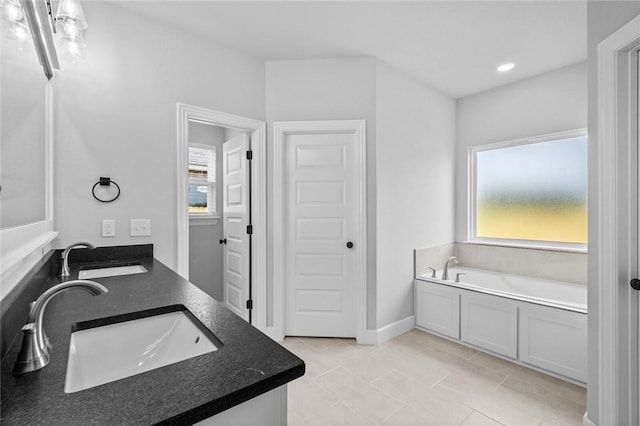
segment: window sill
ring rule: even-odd
[[[189,226],[215,225],[219,223],[221,217],[214,214],[189,214]]]
[[[558,245],[548,244],[543,243],[539,244],[524,242],[507,242],[493,241],[473,240],[461,241],[462,244],[482,245],[502,247],[541,250],[572,253],[588,254],[588,247],[579,247],[579,244],[575,247]]]

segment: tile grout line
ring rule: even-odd
[[[507,380],[510,377],[507,375],[505,375],[505,378],[498,384],[496,386],[492,391],[492,392],[496,392]],[[502,374],[504,373],[500,373],[498,374]]]
[[[477,412],[474,410],[472,410],[467,417],[464,418],[466,419],[461,420],[463,421],[459,423],[459,426],[461,426],[472,416],[474,412]]]
[[[450,372],[447,372],[443,377],[436,382],[430,386],[429,387],[434,390],[438,390],[434,388],[436,386],[443,381],[449,376],[453,373]]]
[[[392,413],[376,424],[379,425],[380,425],[390,418],[392,417],[401,410],[407,406],[406,404],[402,404],[401,407],[392,412]]]

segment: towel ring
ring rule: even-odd
[[[100,177],[99,181],[94,184],[92,188],[92,194],[95,199],[101,202],[106,203],[112,202],[116,200],[120,195],[121,191],[119,185],[114,181],[113,181],[108,177]],[[117,194],[111,199],[105,200],[98,197],[95,192],[97,186],[110,186],[111,184],[115,185],[117,189]]]

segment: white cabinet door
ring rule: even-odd
[[[415,280],[416,296],[416,322],[417,326],[457,339],[460,339],[460,292],[458,289],[437,284]]]
[[[249,311],[246,305],[250,292],[250,273],[249,269],[250,261],[250,247],[249,242],[250,236],[247,232],[247,226],[250,222],[248,207],[250,192],[248,181],[248,167],[246,157],[246,152],[249,147],[249,134],[241,134],[223,144],[223,204],[224,236],[226,240],[223,256],[223,295],[226,306],[245,320],[249,321]]]
[[[461,339],[465,342],[511,358],[517,358],[518,309],[512,300],[503,300],[497,297],[467,291],[463,291],[461,297]]]
[[[527,304],[521,304],[520,309],[520,324],[519,329],[520,361],[584,382],[587,378],[587,315],[583,314]]]

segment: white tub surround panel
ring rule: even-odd
[[[428,248],[416,249],[414,253],[415,259],[415,275],[419,276],[430,272],[429,266],[440,270],[449,256],[456,256],[460,264],[466,267],[498,272],[507,274],[580,284],[587,284],[588,253],[502,246],[470,243],[456,243]]]
[[[586,382],[587,359],[585,355],[587,336],[586,315],[547,307],[528,304],[519,304],[519,328],[518,333],[519,357],[522,362]]]
[[[430,278],[431,274],[418,276],[415,282],[416,302],[416,324],[418,328],[433,332],[562,378],[572,380],[582,384],[586,383],[587,361],[586,353],[587,343],[586,287],[577,284],[557,282],[505,275],[463,268],[451,268],[450,273],[453,278],[460,272],[465,273],[463,282],[446,281]],[[441,271],[437,271],[437,276],[441,277]]]
[[[416,249],[414,251],[414,262],[415,276],[431,273],[430,267],[437,269],[441,269],[443,266],[446,260],[453,256],[457,256],[457,245],[453,243],[444,245],[426,248]]]
[[[461,243],[457,245],[457,255],[461,264],[473,268],[553,280],[587,284],[587,254],[580,252],[572,252],[542,249],[509,247],[467,243]]]
[[[518,309],[517,305],[506,299],[480,293],[462,291],[460,295],[460,313],[461,317],[460,324],[460,337],[462,341],[514,359],[517,358],[517,339]]]
[[[446,336],[456,339],[460,339],[460,293],[458,289],[438,284],[420,281],[422,282],[416,282],[416,326],[434,331]]]

